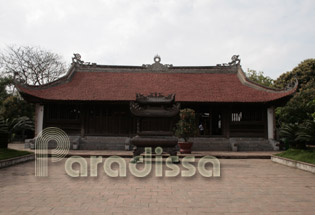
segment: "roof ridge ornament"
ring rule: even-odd
[[[86,65],[91,65],[91,64],[90,62],[85,62],[82,60],[81,59],[81,55],[78,53],[74,53],[74,55],[73,53],[74,57],[72,57],[72,62],[73,64]],[[97,64],[93,63],[92,62],[93,67],[94,66]]]
[[[157,63],[159,63],[161,61],[161,57],[158,55],[157,54],[154,58],[154,62]]]
[[[231,58],[232,61],[228,63],[228,64],[232,66],[233,65],[240,65],[240,61],[242,60],[239,59],[239,55],[233,55]]]
[[[297,78],[295,77],[294,76],[293,80],[292,80],[285,86],[284,90],[288,91],[289,90],[293,89],[297,87],[299,83]]]
[[[85,62],[81,60],[81,55],[78,53],[74,53],[74,55],[73,53],[74,57],[72,57],[72,63],[75,63],[82,64]]]
[[[159,63],[161,62],[161,58],[158,54],[156,55],[155,55],[153,59],[154,61],[154,63],[152,64],[143,64],[142,66],[148,69],[148,70],[155,71],[164,71],[168,70],[168,69],[173,67],[173,65],[171,64],[163,64]]]
[[[233,55],[231,58],[231,62],[227,63],[218,64],[215,66],[231,66],[240,65],[240,61],[242,60],[239,59],[239,55]]]

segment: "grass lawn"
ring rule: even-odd
[[[3,160],[16,157],[22,156],[30,154],[33,154],[30,152],[25,151],[21,151],[10,149],[0,149],[0,160]]]
[[[290,149],[286,151],[278,154],[276,155],[278,156],[290,159],[304,162],[308,163],[315,164],[315,151],[311,150],[306,150],[294,149]]]

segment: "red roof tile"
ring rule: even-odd
[[[176,95],[176,101],[183,102],[266,102],[273,101],[292,94],[295,90],[283,91],[269,90],[243,80],[242,82],[238,72],[223,73],[201,72],[183,73],[179,71],[172,73],[172,71],[166,72],[131,72],[133,70],[120,72],[115,67],[114,71],[94,71],[90,68],[89,70],[75,71],[68,81],[64,81],[55,85],[40,87],[28,87],[17,84],[17,87],[22,94],[45,100],[61,100],[84,101],[126,101],[135,100],[136,93],[147,94],[154,92],[161,93],[165,95],[175,93]],[[198,71],[198,68],[193,69]]]

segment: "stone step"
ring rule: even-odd
[[[224,138],[191,138],[191,141],[193,141],[193,145],[192,150],[195,151],[230,151],[232,150],[231,147],[229,140],[230,139]]]
[[[85,142],[81,142],[79,146],[79,149],[82,150],[124,150],[125,148],[125,144],[123,143],[118,143],[114,145],[113,144],[101,143],[95,143]]]
[[[84,150],[125,150],[125,143],[128,138],[129,137],[113,137],[93,136],[86,136],[88,137],[83,138],[80,140],[79,149]]]
[[[233,145],[237,145],[237,151],[273,151],[273,147],[272,146],[267,139],[263,138],[231,138],[230,140]]]
[[[235,144],[238,146],[237,149],[239,151],[273,151],[273,148],[269,142],[269,141],[263,138],[233,138],[229,139],[225,138],[191,138],[190,140],[194,143],[192,149],[194,151],[232,151],[231,144]],[[93,136],[88,136],[84,138],[80,138],[79,143],[79,149],[84,150],[125,150],[125,144],[129,137],[115,137]],[[72,140],[71,143],[72,146]]]
[[[263,141],[265,142],[241,142],[237,143],[238,147],[238,151],[273,151],[273,147],[271,145],[267,140],[267,142]]]

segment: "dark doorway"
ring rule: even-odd
[[[222,132],[222,113],[218,111],[209,111],[211,112],[207,112],[199,113],[199,123],[198,121],[199,135],[201,136],[205,136],[220,135],[224,134]]]

